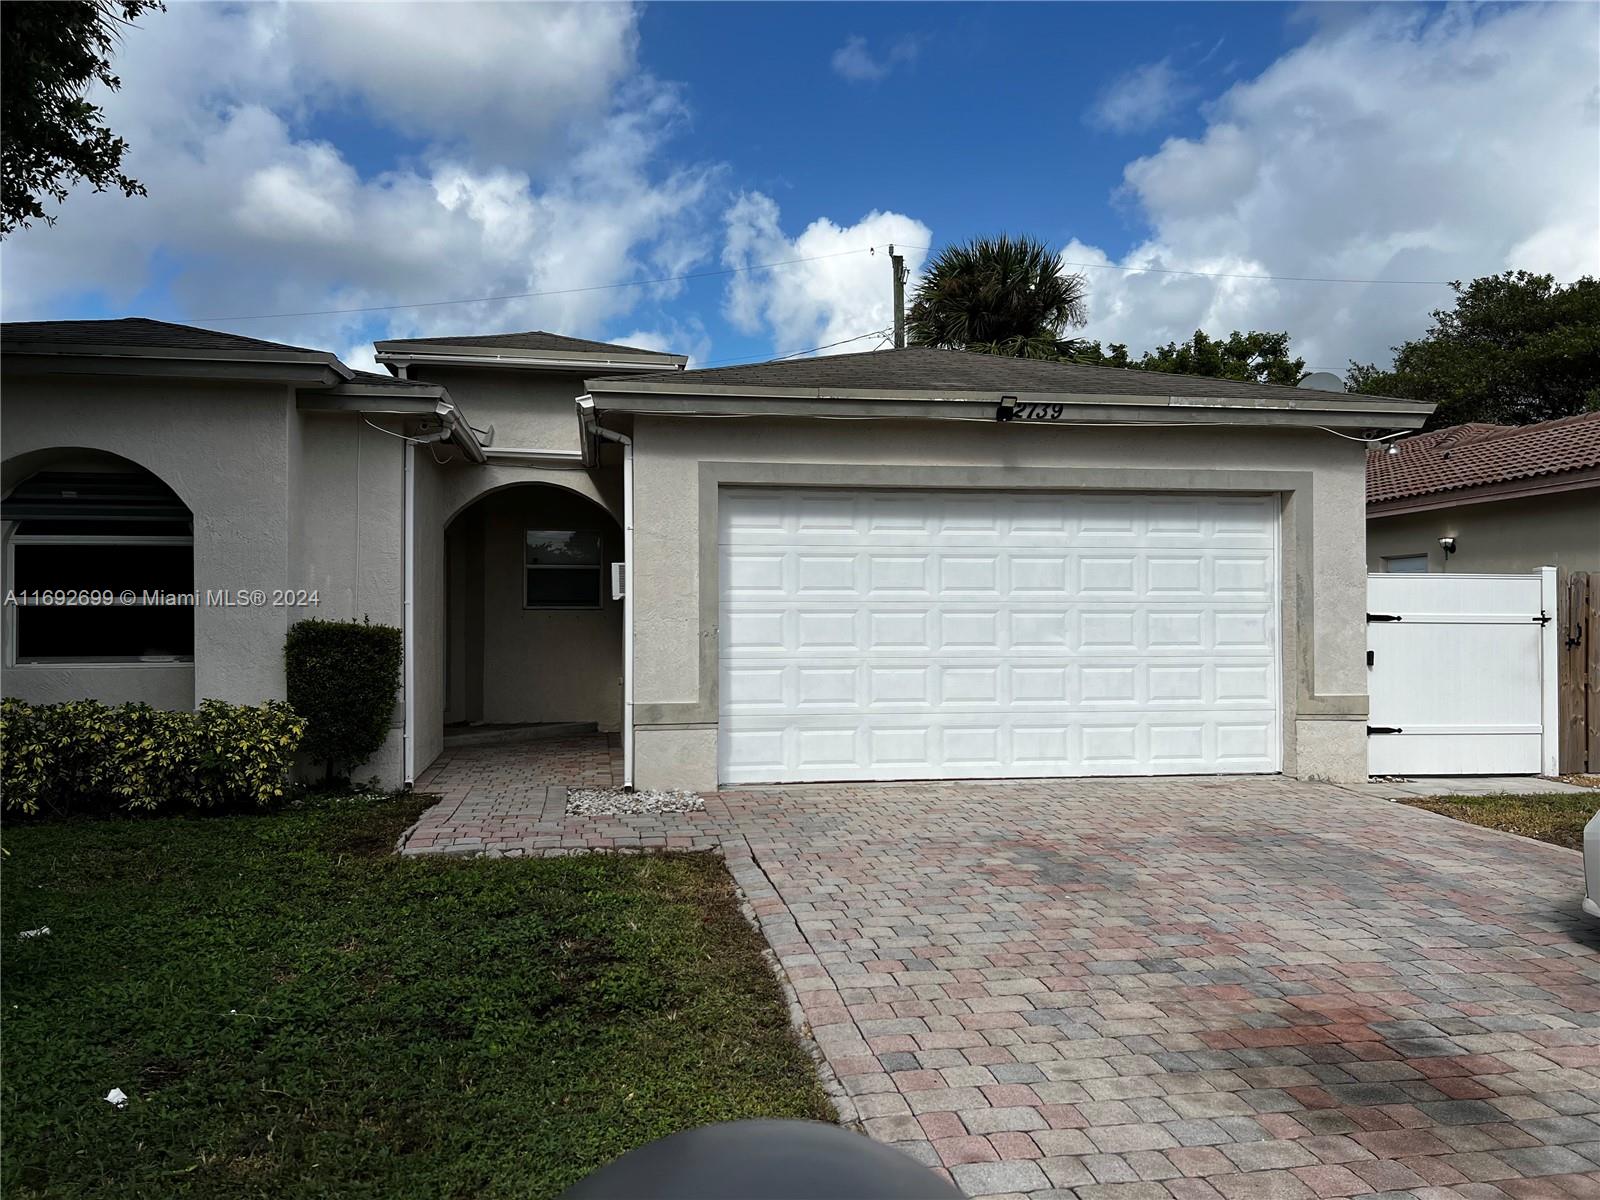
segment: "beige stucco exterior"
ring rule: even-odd
[[[593,722],[601,730],[617,731],[622,721],[623,604],[610,596],[609,564],[622,558],[621,531],[616,521],[594,501],[559,485],[524,483],[489,493],[451,523],[446,540],[450,621],[446,721],[497,724],[537,722]],[[599,606],[593,609],[526,608],[523,587],[524,532],[531,529],[592,530],[601,534],[604,555]]]
[[[1574,570],[1600,572],[1600,484],[1584,488],[1509,499],[1449,504],[1414,512],[1370,516],[1367,523],[1367,561],[1369,572],[1384,572],[1387,558],[1426,554],[1430,572],[1485,573],[1528,573],[1544,566],[1555,566],[1563,573]],[[1438,540],[1446,536],[1456,538],[1456,550],[1447,558]]]
[[[504,368],[430,364],[409,366],[407,377],[445,385],[478,429],[493,428],[492,447],[577,453],[579,447],[579,430],[574,415],[574,400],[582,391],[582,373],[532,371]]]
[[[622,447],[597,440],[574,404],[586,390],[581,371],[413,363],[410,377],[447,388],[450,405],[479,434],[484,462],[471,461],[461,443],[408,443],[440,425],[374,390],[331,393],[291,383],[8,372],[3,400],[5,489],[79,449],[117,454],[163,479],[192,510],[196,589],[315,590],[315,607],[197,607],[194,663],[8,667],[4,692],[43,702],[84,696],[186,707],[207,696],[247,703],[283,697],[283,636],[300,616],[381,621],[407,629],[407,666],[394,729],[386,747],[357,773],[393,784],[412,778],[442,752],[446,723],[591,722],[603,730],[627,727],[624,609],[603,572],[600,606],[582,611],[524,607],[524,530],[598,529],[607,565],[624,557]],[[1280,507],[1283,768],[1288,773],[1343,781],[1365,778],[1365,467],[1362,443],[1273,414],[1229,424],[1188,413],[1140,428],[1086,409],[1086,423],[1066,425],[947,419],[918,400],[841,420],[758,411],[723,420],[645,411],[613,412],[608,424],[633,438],[633,781],[640,786],[715,788],[718,754],[717,520],[722,488],[753,486],[1273,494]],[[1478,537],[1459,532],[1463,555]]]
[[[1310,777],[1352,781],[1365,778],[1365,671],[1364,448],[1314,429],[1192,428],[1119,429],[971,422],[901,421],[863,422],[771,418],[734,421],[639,415],[632,424],[635,453],[635,781],[639,786],[709,788],[717,785],[717,588],[714,546],[719,488],[738,485],[1224,492],[1273,492],[1282,498],[1285,771]]]
[[[178,493],[193,515],[195,589],[266,593],[266,603],[202,603],[195,608],[195,661],[187,664],[4,665],[4,694],[42,703],[87,697],[113,703],[137,699],[169,708],[188,708],[207,698],[252,704],[285,697],[283,643],[290,623],[310,616],[400,624],[402,587],[401,451],[405,443],[350,414],[334,416],[300,411],[292,387],[231,381],[151,380],[99,375],[8,376],[3,393],[4,492],[38,470],[70,463],[73,448],[109,453],[151,472]],[[357,771],[394,784],[401,778],[399,727],[403,714],[397,710],[394,731],[383,750]],[[271,602],[274,591],[315,590],[317,605],[293,608]]]

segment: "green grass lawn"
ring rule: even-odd
[[[1407,804],[1478,825],[1497,829],[1573,849],[1581,849],[1584,826],[1600,807],[1600,793],[1589,794],[1560,793],[1529,795],[1503,794],[1479,797],[1445,796],[1403,801]]]
[[[703,855],[574,857],[542,860],[397,860],[388,850],[422,806],[413,800],[255,816],[88,821],[6,827],[3,875],[3,1193],[7,1196],[372,1197],[550,1196],[624,1150],[688,1126],[755,1115],[833,1119],[806,1053],[789,1031],[781,993],[760,956],[762,941],[738,913],[732,883],[718,859]],[[120,1112],[102,1098],[114,1086],[132,1098]],[[50,936],[19,941],[18,932],[47,925]]]

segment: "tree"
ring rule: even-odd
[[[1082,275],[1063,273],[1057,253],[1036,239],[1003,235],[948,247],[939,253],[917,288],[906,321],[911,344],[1031,358],[1058,359],[1078,345],[1063,335],[1086,322],[1086,281]]]
[[[1289,334],[1285,332],[1232,332],[1226,340],[1213,339],[1198,329],[1189,341],[1181,344],[1173,342],[1144,353],[1139,360],[1130,360],[1126,345],[1114,343],[1104,351],[1098,342],[1085,342],[1071,356],[1074,361],[1124,368],[1295,386],[1305,375],[1304,359],[1289,356]]]
[[[1439,405],[1427,428],[1474,422],[1526,424],[1600,408],[1600,281],[1587,275],[1564,287],[1551,276],[1509,271],[1450,286],[1456,292],[1454,309],[1434,310],[1432,328],[1422,337],[1395,348],[1395,359],[1390,369],[1352,362],[1345,381],[1352,390],[1428,401]]]
[[[0,7],[0,126],[5,133],[0,148],[0,236],[40,219],[53,225],[55,217],[44,210],[44,199],[61,202],[81,179],[100,192],[115,186],[127,196],[147,194],[143,185],[120,170],[127,143],[105,126],[102,109],[85,98],[93,83],[115,91],[121,82],[111,71],[111,53],[122,29],[146,10],[163,8],[159,0],[9,0]]]

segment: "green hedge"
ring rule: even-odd
[[[7,698],[0,702],[0,782],[6,814],[28,815],[121,810],[147,812],[186,808],[265,807],[283,799],[307,722],[279,701],[251,707],[207,699],[196,712],[172,712],[137,703],[109,706],[89,699],[42,706]]]
[[[288,632],[285,649],[288,703],[310,722],[304,748],[312,759],[326,764],[328,777],[344,776],[376,753],[388,736],[396,703],[403,651],[401,630],[385,625],[312,619],[295,623]]]

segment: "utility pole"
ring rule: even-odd
[[[893,344],[896,349],[906,348],[905,333],[904,289],[906,277],[903,256],[895,253],[894,244],[889,244],[888,249],[893,275],[893,307],[894,311]]]

